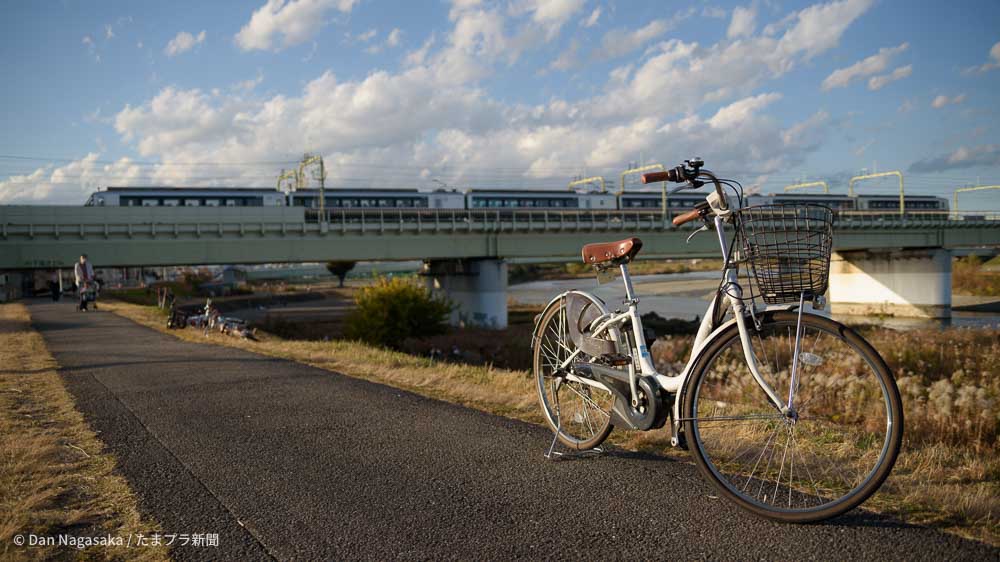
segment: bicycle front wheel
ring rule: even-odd
[[[702,352],[686,384],[684,402],[684,428],[699,468],[726,497],[760,516],[788,522],[812,522],[834,517],[859,505],[878,489],[892,469],[899,452],[903,428],[902,408],[897,386],[883,359],[860,335],[839,323],[817,315],[804,313],[792,413],[781,413],[755,381],[747,366],[739,333],[735,324]],[[789,395],[798,315],[791,311],[764,313],[759,331],[748,321],[757,369],[784,402]]]

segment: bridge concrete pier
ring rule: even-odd
[[[462,259],[460,260],[436,260],[425,262],[422,273],[426,279],[427,287],[433,292],[447,296],[455,306],[448,321],[454,326],[476,326],[497,329],[505,328],[507,324],[507,293],[508,277],[507,262],[496,259]]]
[[[952,264],[951,251],[939,248],[924,249],[839,251],[833,253],[831,262],[829,298],[833,314],[883,315],[930,318],[949,318],[951,314],[951,284]]]

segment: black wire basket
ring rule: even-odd
[[[803,295],[807,301],[823,295],[827,292],[832,247],[833,211],[827,206],[811,204],[772,204],[747,207],[737,212],[739,260],[747,264],[756,286],[752,292],[768,304],[798,302]]]

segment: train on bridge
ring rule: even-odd
[[[430,191],[414,189],[346,189],[332,188],[325,190],[325,208],[330,211],[349,210],[384,210],[397,211],[422,209],[512,211],[530,210],[541,211],[666,211],[672,213],[686,212],[705,199],[703,195],[688,193],[666,196],[658,191],[634,191],[617,194],[555,190],[473,189],[462,191],[441,189]],[[117,206],[254,207],[285,206],[318,209],[319,189],[301,189],[287,193],[271,188],[109,187],[91,194],[86,206]],[[900,201],[896,195],[776,194],[772,195],[750,195],[746,200],[749,205],[773,203],[813,203],[826,205],[839,212],[847,211],[865,214],[898,214]],[[947,217],[949,208],[947,198],[932,196],[906,196],[904,211],[923,215]]]

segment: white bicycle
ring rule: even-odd
[[[715,231],[724,261],[721,283],[702,320],[686,368],[676,374],[660,374],[653,365],[628,267],[643,245],[638,238],[583,246],[583,259],[602,273],[619,269],[625,288],[624,310],[609,311],[602,300],[584,291],[569,291],[554,298],[537,319],[532,341],[534,374],[543,415],[561,443],[575,450],[589,450],[601,445],[615,426],[642,431],[663,427],[669,419],[673,446],[690,449],[702,473],[729,499],[760,516],[788,522],[814,522],[839,515],[861,504],[877,490],[891,471],[900,450],[903,431],[902,405],[894,378],[878,352],[855,331],[831,319],[804,310],[807,300],[820,309],[829,279],[833,211],[819,205],[766,205],[743,208],[742,188],[733,180],[720,180],[695,158],[669,171],[645,175],[642,182],[670,181],[687,184],[679,189],[714,186],[706,201],[672,221],[677,226],[700,219],[705,224],[692,234]],[[727,237],[726,224],[734,226],[734,240]],[[724,193],[723,184],[733,191],[733,202]]]

